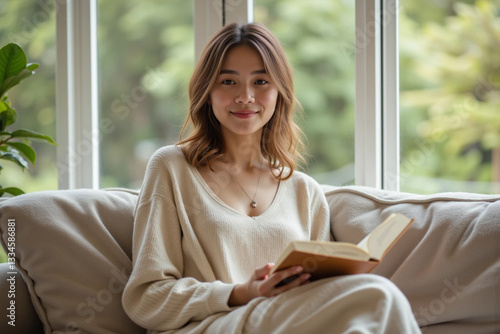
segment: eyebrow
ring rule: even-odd
[[[226,69],[222,69],[220,73],[221,74],[228,74],[239,75],[239,72],[238,72],[234,70]],[[252,75],[259,74],[267,74],[267,71],[265,69],[262,69],[258,70],[251,72]]]

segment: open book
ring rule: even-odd
[[[311,280],[332,276],[350,274],[367,273],[374,269],[382,260],[385,255],[396,242],[402,234],[406,231],[413,221],[402,214],[392,214],[362,240],[357,245],[345,242],[303,241],[293,241],[283,252],[272,269],[270,273],[296,265],[301,265],[305,272],[311,273]],[[290,282],[293,278],[286,280]]]

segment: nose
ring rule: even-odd
[[[239,91],[236,99],[236,103],[247,104],[255,102],[254,93],[253,89],[251,86],[247,85],[243,85]]]

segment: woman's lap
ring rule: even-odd
[[[264,298],[232,311],[214,321],[207,329],[207,333],[218,332],[226,328],[242,328],[242,333],[311,333],[419,333],[420,331],[407,300],[394,284],[381,276],[366,274],[335,277],[317,281],[295,288],[273,298]]]

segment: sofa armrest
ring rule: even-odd
[[[43,333],[43,326],[32,304],[27,287],[21,275],[15,267],[11,271],[9,263],[0,263],[0,308],[1,312],[0,323],[0,333],[9,333],[13,334],[20,333]]]

